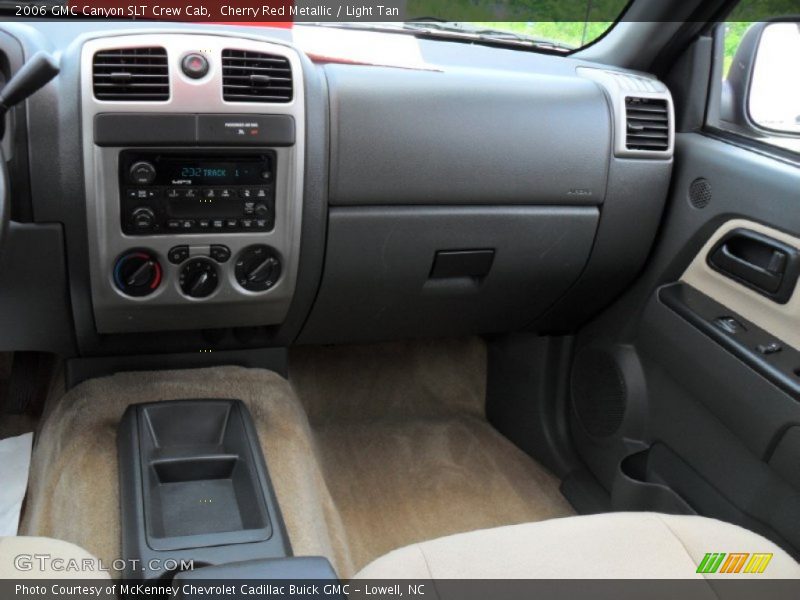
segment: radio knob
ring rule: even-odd
[[[150,252],[142,250],[136,250],[124,254],[118,259],[114,267],[113,278],[118,289],[127,295],[137,297],[149,295],[157,289],[162,279],[162,270],[158,261]]]
[[[255,215],[260,218],[264,218],[268,216],[269,212],[269,209],[266,204],[260,203],[254,206],[254,211]]]
[[[194,298],[203,298],[208,296],[216,289],[218,281],[218,277],[216,268],[212,262],[204,258],[196,258],[189,261],[182,267],[179,279],[179,284],[182,291],[185,295]]]
[[[156,176],[156,169],[152,163],[145,161],[138,161],[131,166],[129,172],[129,177],[131,182],[138,185],[148,185],[152,184]]]
[[[132,218],[135,228],[139,230],[145,230],[150,229],[154,226],[155,220],[154,212],[149,207],[138,207],[132,211]]]
[[[248,291],[264,291],[269,289],[277,283],[281,273],[281,265],[279,257],[275,250],[265,245],[254,245],[246,248],[239,257],[235,266],[235,277],[239,285]]]

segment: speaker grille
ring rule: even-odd
[[[690,184],[689,191],[689,200],[694,207],[700,209],[705,208],[711,200],[712,194],[710,183],[704,178],[697,178]]]
[[[621,426],[626,410],[627,396],[624,378],[614,357],[603,351],[595,349],[587,349],[580,352],[573,366],[571,378],[571,387],[573,408],[579,421],[588,434],[597,437],[607,437],[613,435]]]

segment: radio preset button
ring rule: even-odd
[[[167,190],[166,196],[170,199],[179,198],[181,194],[181,190],[180,190],[176,188],[171,188]]]
[[[220,219],[218,219],[212,221],[212,227],[216,229],[222,229],[224,225],[224,221]]]
[[[265,219],[257,219],[255,222],[257,228],[262,229],[266,229],[267,225],[267,220]]]
[[[194,227],[195,225],[195,221],[190,219],[187,219],[182,221],[181,225],[183,229],[190,229]]]
[[[230,198],[232,195],[232,191],[229,189],[226,188],[218,190],[218,194],[220,198]]]
[[[207,219],[202,219],[198,221],[198,226],[202,229],[208,229],[210,225],[210,221]]]
[[[235,228],[239,225],[237,219],[227,219],[226,222],[226,226],[229,228]]]

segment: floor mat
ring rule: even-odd
[[[28,499],[21,528],[23,534],[50,536],[75,543],[109,563],[120,556],[119,497],[116,452],[116,428],[125,409],[129,404],[181,398],[238,398],[245,402],[252,413],[295,555],[328,556],[341,577],[349,577],[375,558],[397,547],[447,534],[568,515],[573,512],[559,492],[557,479],[495,431],[484,418],[486,347],[479,339],[334,347],[296,348],[290,352],[290,382],[266,371],[238,367],[121,374],[82,383],[49,408],[34,451]]]
[[[291,354],[290,378],[308,414],[318,443],[326,482],[343,521],[350,558],[356,570],[389,551],[408,544],[460,532],[575,514],[558,489],[559,481],[490,426],[484,416],[486,365],[485,347],[479,339],[337,347],[300,348]]]

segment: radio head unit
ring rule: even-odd
[[[254,231],[271,231],[275,221],[275,191],[274,180],[275,156],[271,153],[237,155],[191,154],[125,151],[120,154],[119,177],[121,205],[121,225],[123,232],[129,235]]]

